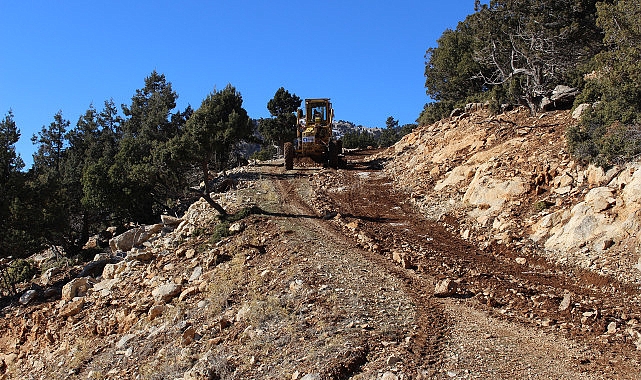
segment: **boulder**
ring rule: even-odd
[[[93,286],[93,282],[91,281],[89,277],[84,277],[80,278],[76,278],[72,280],[63,286],[62,291],[62,300],[69,301],[76,297],[84,297],[89,289]]]
[[[591,104],[585,103],[581,103],[583,104],[578,105],[572,113],[572,118],[575,119],[581,119],[584,113],[588,111],[592,108]]]
[[[152,295],[154,299],[158,302],[162,302],[164,303],[168,302],[175,297],[179,295],[182,289],[182,286],[177,284],[166,284],[157,287],[152,291]]]
[[[37,297],[37,290],[30,289],[32,290],[27,290],[19,299],[19,303],[23,305],[26,305]]]
[[[67,303],[61,308],[59,312],[59,316],[64,318],[76,315],[81,312],[85,304],[85,302],[83,298],[81,298],[74,301]]]
[[[123,251],[130,251],[134,246],[138,246],[147,241],[154,235],[162,230],[164,224],[156,224],[154,225],[137,227],[129,230],[111,239],[109,242],[112,252]]]

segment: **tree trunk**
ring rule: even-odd
[[[212,199],[210,195],[210,190],[208,178],[209,171],[208,166],[208,160],[206,160],[201,163],[201,166],[205,188],[204,192],[198,191],[199,195],[211,206],[218,212],[223,216],[226,216],[227,214],[226,210],[219,204]]]

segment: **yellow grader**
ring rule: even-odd
[[[332,130],[334,112],[329,98],[316,98],[314,99],[305,99],[305,115],[300,108],[297,112],[297,123],[296,127],[297,131],[296,146],[291,142],[284,143],[285,170],[293,170],[295,158],[309,157],[316,162],[325,164],[336,169],[341,162],[339,155],[342,151],[342,142],[334,138]]]

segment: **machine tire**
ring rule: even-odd
[[[287,141],[284,145],[284,151],[285,169],[288,170],[292,170],[294,166],[294,148],[292,143]]]
[[[329,142],[328,149],[328,165],[333,168],[338,168],[338,156],[339,152],[338,151],[338,147],[335,141],[334,142],[333,140]]]
[[[345,168],[346,166],[346,160],[343,154],[343,144],[342,140],[338,140],[336,141],[337,149],[338,153],[337,164],[339,168]]]

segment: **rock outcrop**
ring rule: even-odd
[[[482,246],[493,243],[505,244],[536,252],[557,262],[571,264],[629,281],[641,282],[641,272],[637,267],[641,244],[638,232],[641,226],[641,202],[638,197],[641,192],[641,162],[607,170],[578,163],[566,152],[564,129],[577,123],[578,114],[572,115],[570,111],[556,111],[532,117],[527,109],[521,108],[501,115],[491,115],[482,108],[464,118],[445,119],[431,125],[419,127],[382,155],[392,157],[385,169],[401,186],[411,191],[413,200],[430,218],[437,220],[452,216],[457,220],[460,235]],[[555,99],[560,101],[574,94],[569,88],[559,90]]]

